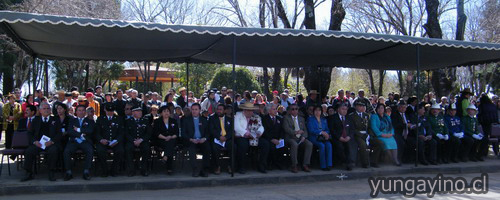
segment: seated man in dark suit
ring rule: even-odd
[[[20,131],[26,131],[30,129],[34,119],[37,111],[37,107],[33,105],[27,105],[25,113],[26,113],[26,117],[19,120],[19,124],[17,130]]]
[[[423,165],[428,165],[429,163],[433,165],[437,165],[437,141],[433,137],[433,132],[428,119],[425,115],[425,103],[420,103],[416,108],[416,116],[410,116],[410,123],[414,122],[412,127],[410,129],[407,140],[407,145],[409,149],[415,149],[417,144],[416,140],[418,137],[418,161]]]
[[[33,123],[28,131],[30,142],[30,146],[26,150],[24,155],[25,159],[24,167],[27,173],[25,177],[21,181],[26,181],[34,179],[33,172],[32,172],[35,160],[41,151],[46,151],[47,160],[49,165],[49,181],[56,181],[55,172],[59,153],[61,150],[61,143],[60,139],[62,135],[57,127],[59,127],[58,122],[55,118],[51,116],[51,109],[49,103],[42,103],[40,106],[40,110],[41,116],[33,118]],[[48,137],[46,142],[40,142],[44,136]]]
[[[267,140],[270,145],[269,150],[260,155],[264,157],[263,159],[267,161],[267,153],[270,153],[270,166],[275,167],[279,169],[283,169],[285,164],[284,157],[284,153],[288,150],[284,146],[285,141],[284,140],[286,135],[283,126],[283,117],[278,115],[277,110],[278,104],[270,104],[267,106],[268,114],[263,117],[262,121],[264,128],[264,132],[262,136],[263,139]]]
[[[337,107],[337,113],[333,115],[328,117],[328,124],[329,128],[332,133],[332,143],[335,150],[333,151],[339,156],[339,160],[346,166],[346,170],[351,171],[354,165],[354,162],[351,157],[350,146],[350,142],[353,138],[352,134],[349,130],[349,123],[347,117],[346,118],[348,108],[348,104],[341,103],[336,105]]]
[[[126,142],[125,151],[127,167],[128,172],[128,176],[135,176],[135,166],[133,162],[134,155],[136,147],[139,148],[141,160],[141,176],[149,176],[148,167],[148,161],[150,157],[151,152],[150,145],[151,127],[147,119],[142,117],[142,107],[135,107],[132,111],[133,117],[128,119],[126,122]]]
[[[212,159],[214,167],[215,167],[214,174],[220,174],[221,170],[219,158],[220,154],[222,150],[226,150],[230,155],[232,147],[232,142],[231,140],[233,136],[234,130],[233,126],[232,119],[225,115],[225,110],[226,106],[223,104],[218,104],[216,111],[209,119],[209,129],[211,136],[214,140],[209,142],[212,144]],[[228,167],[228,172],[231,169]],[[231,160],[233,157],[229,156]]]
[[[86,109],[84,105],[80,105],[76,107],[76,117],[69,120],[69,124],[70,130],[68,132],[69,140],[63,153],[66,172],[64,180],[67,181],[72,179],[71,160],[72,155],[79,149],[82,150],[85,155],[85,162],[84,166],[83,179],[90,180],[90,169],[92,164],[93,156],[93,142],[92,142],[95,123],[94,121],[86,117]]]
[[[408,115],[407,117],[406,111],[407,107],[405,100],[401,100],[397,105],[397,109],[396,110],[392,112],[391,117],[392,124],[394,128],[394,137],[396,141],[398,148],[397,146],[398,152],[398,160],[401,162],[403,158],[408,158],[403,156],[405,152],[406,142],[407,136],[408,138],[409,129],[412,125],[412,123],[410,123],[410,119]]]
[[[195,177],[201,176],[204,177],[208,177],[207,169],[209,169],[210,165],[210,142],[207,141],[209,137],[208,124],[208,120],[200,115],[201,107],[199,103],[194,103],[191,107],[191,116],[183,118],[182,123],[182,137],[189,141],[188,146],[191,166],[193,171],[192,176]],[[196,154],[198,150],[202,152],[203,158],[203,166],[199,167],[196,163]]]
[[[105,107],[105,115],[101,115],[97,120],[95,129],[96,147],[97,158],[101,166],[102,171],[101,176],[105,177],[108,176],[108,172],[112,176],[116,176],[119,170],[119,165],[123,159],[124,153],[124,130],[125,130],[122,118],[118,116],[115,112],[116,108],[115,104],[106,103],[104,107]],[[109,158],[108,149],[112,149],[113,155],[112,162],[113,160],[112,168],[110,171],[108,167],[107,162]]]

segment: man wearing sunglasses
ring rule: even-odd
[[[290,148],[290,154],[292,162],[291,170],[294,174],[298,172],[298,161],[297,157],[299,147],[304,146],[304,154],[302,170],[306,172],[310,172],[309,166],[313,146],[311,142],[307,140],[308,134],[306,127],[305,119],[299,115],[298,107],[296,104],[292,104],[288,107],[289,109],[289,114],[285,115],[283,124],[283,128],[285,132],[286,136],[286,143]]]

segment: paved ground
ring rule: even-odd
[[[31,199],[68,199],[77,200],[82,199],[89,200],[106,198],[107,200],[140,199],[157,199],[166,197],[169,199],[218,199],[222,200],[227,199],[271,199],[275,200],[302,199],[372,199],[369,195],[370,189],[366,178],[357,180],[337,181],[291,184],[267,185],[265,184],[255,185],[219,187],[208,187],[166,190],[137,191],[115,192],[106,192],[74,194],[51,194],[31,195],[11,196],[8,198],[12,200]],[[489,174],[489,192],[486,194],[452,194],[437,194],[433,199],[500,199],[500,173]],[[380,194],[377,198],[390,199],[400,199],[404,198],[401,194],[389,195]],[[480,176],[476,173],[471,174],[460,174],[469,181],[472,177]],[[413,176],[435,177],[435,174],[414,174]],[[421,199],[427,199],[426,195],[418,195],[414,198]],[[447,176],[455,177],[458,175],[448,175]]]
[[[77,165],[74,179],[68,182],[62,181],[62,174],[58,173],[58,181],[50,183],[47,179],[46,166],[42,166],[35,180],[23,183],[19,182],[25,172],[15,170],[15,164],[11,164],[12,176],[8,176],[5,163],[0,179],[0,199],[4,199],[1,195],[15,194],[19,196],[9,196],[8,199],[32,199],[36,198],[49,199],[130,199],[149,199],[165,197],[173,199],[193,199],[198,198],[221,199],[270,199],[369,199],[370,190],[367,179],[370,176],[395,176],[399,174],[418,176],[435,177],[438,172],[454,177],[461,174],[468,180],[479,175],[479,172],[490,172],[490,190],[487,194],[479,195],[436,195],[435,198],[475,199],[500,199],[500,160],[491,154],[485,162],[471,162],[432,166],[420,166],[416,168],[411,164],[405,164],[401,167],[394,166],[386,162],[378,169],[368,169],[356,168],[349,173],[339,167],[329,172],[325,172],[315,169],[310,173],[301,172],[297,174],[293,174],[285,170],[275,170],[265,175],[251,170],[245,175],[236,174],[232,179],[226,172],[219,176],[211,175],[207,178],[194,178],[190,176],[190,169],[187,160],[182,166],[177,165],[175,175],[167,176],[162,169],[162,165],[157,163],[154,172],[148,177],[137,176],[133,177],[122,176],[105,178],[93,177],[91,181],[84,181],[81,177],[81,169]],[[380,194],[379,197],[396,199],[403,198],[401,194],[387,195]],[[346,174],[348,178],[344,181],[339,180],[339,175]],[[427,199],[426,195],[419,195],[415,198]],[[0,142],[0,150],[4,143]]]

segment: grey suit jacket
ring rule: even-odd
[[[286,138],[289,139],[297,139],[295,135],[294,122],[292,116],[289,114],[288,114],[284,116],[283,123],[283,128],[286,134]],[[301,131],[302,129],[305,133],[302,136],[306,138],[306,140],[308,136],[308,132],[306,126],[305,120],[303,117],[299,116],[296,117],[298,117],[299,127]]]

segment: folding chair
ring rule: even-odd
[[[10,164],[10,156],[16,156],[14,157],[18,158],[23,155],[26,149],[29,145],[29,141],[27,131],[17,131],[13,133],[12,145],[12,149],[5,149],[1,151],[0,152],[2,154],[2,158],[0,166],[0,176],[2,171],[4,159],[5,156],[8,156],[7,160],[9,176],[11,175]],[[19,162],[17,168],[19,169]]]

